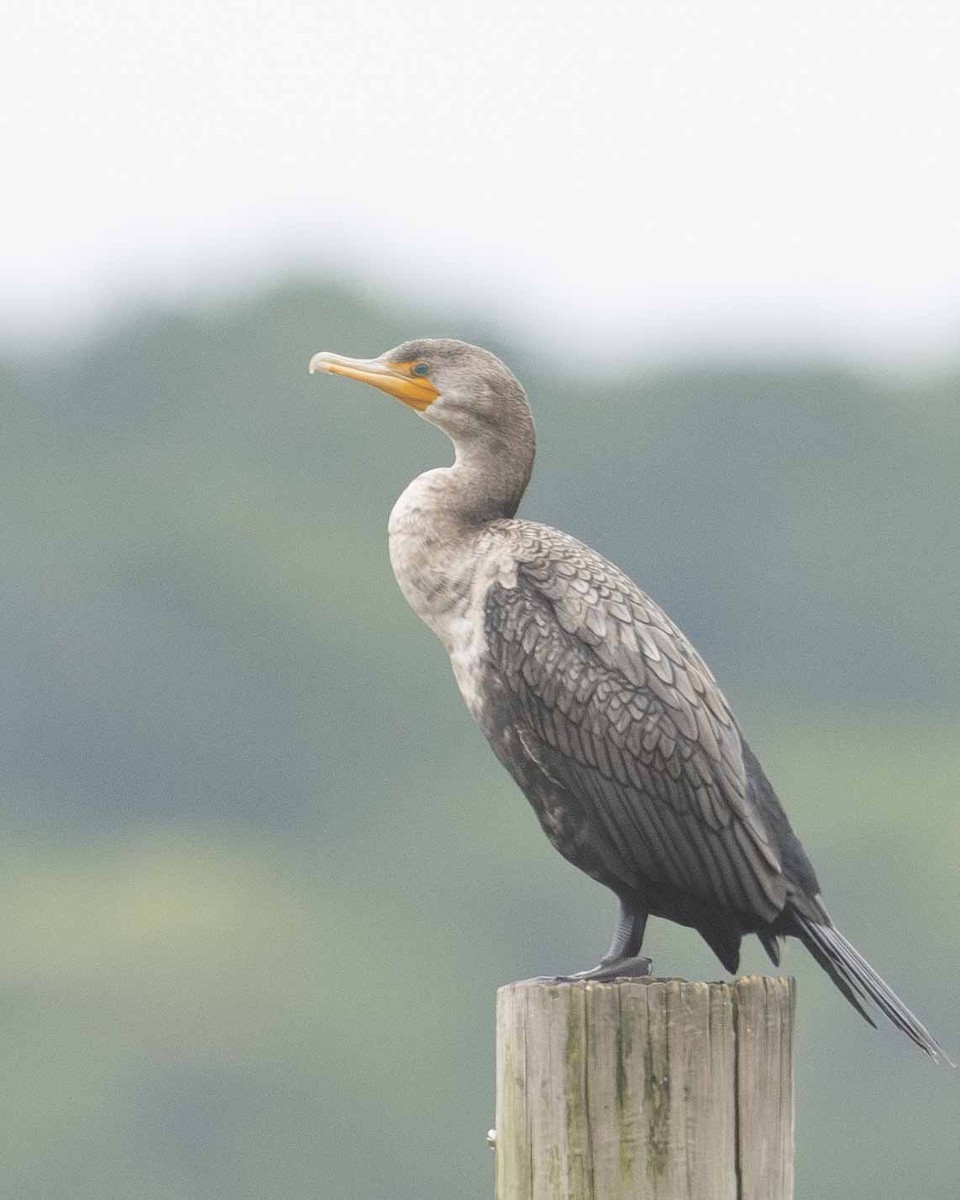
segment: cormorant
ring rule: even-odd
[[[405,489],[389,517],[389,551],[397,582],[413,609],[446,646],[462,696],[500,760],[530,801],[549,840],[566,859],[617,894],[621,909],[611,946],[597,967],[569,978],[602,980],[649,973],[650,962],[639,956],[648,915],[666,918],[697,929],[728,971],[736,973],[743,934],[755,932],[776,965],[784,935],[799,938],[849,1001],[870,1022],[874,1005],[934,1060],[948,1058],[933,1037],[835,926],[821,899],[817,877],[773,790],[706,664],[667,614],[621,570],[569,534],[515,516],[530,477],[535,453],[534,422],[523,387],[502,362],[485,349],[448,339],[419,339],[364,361],[323,351],[313,356],[309,368],[360,380],[395,396],[449,436],[455,446],[455,463],[420,475]]]

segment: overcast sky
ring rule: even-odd
[[[281,268],[338,269],[399,296],[442,309],[497,309],[502,320],[558,346],[577,336],[586,351],[657,354],[685,348],[825,348],[870,359],[960,358],[960,43],[956,0],[928,3],[570,3],[294,2],[33,0],[12,5],[0,43],[0,119],[4,143],[2,329],[7,334],[84,326],[119,298],[186,295],[269,279]]]

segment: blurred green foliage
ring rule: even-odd
[[[807,844],[838,922],[952,1050],[958,1051],[960,702],[960,409],[955,377],[888,383],[815,364],[603,373],[588,346],[547,364],[486,326],[382,309],[343,288],[302,284],[204,311],[139,313],[90,344],[7,361],[3,369],[3,745],[0,805],[3,1194],[19,1198],[432,1200],[493,1195],[485,1133],[493,1118],[493,995],[509,979],[589,965],[607,942],[614,901],[556,857],[461,708],[443,651],[404,606],[387,565],[384,522],[395,497],[414,473],[448,459],[443,437],[376,392],[305,373],[314,349],[371,355],[412,335],[456,335],[492,346],[522,374],[535,405],[542,452],[525,513],[575,532],[624,566],[681,622],[713,665]],[[786,964],[800,976],[798,1197],[954,1199],[960,1166],[958,1085],[890,1031],[869,1031],[798,948]],[[714,978],[720,968],[693,934],[653,923],[648,943],[662,973]],[[745,967],[765,969],[759,950],[748,949]]]

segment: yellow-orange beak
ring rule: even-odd
[[[346,376],[371,385],[394,396],[410,407],[423,413],[439,395],[438,389],[426,378],[412,375],[413,362],[389,363],[379,359],[364,360],[351,358],[328,352],[319,352],[310,359],[309,370],[311,374],[319,371]]]

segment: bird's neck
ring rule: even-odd
[[[456,459],[449,471],[446,501],[449,512],[464,526],[477,528],[491,521],[514,517],[530,479],[535,455],[535,444],[532,426],[522,431],[523,436],[517,436],[510,430],[507,436],[493,435],[455,441]]]
[[[533,464],[534,450],[532,430],[528,444],[501,445],[491,440],[456,442],[456,459],[453,466],[431,470],[413,480],[394,505],[389,524],[390,557],[399,585],[414,610],[442,636],[439,625],[468,601],[475,584],[478,545],[493,522],[514,516],[529,480]]]
[[[493,521],[514,516],[530,479],[535,453],[535,442],[532,424],[519,436],[506,438],[495,435],[454,440],[456,455],[453,466],[429,471],[415,479],[399,498],[391,520],[391,531],[399,521],[406,528],[419,530],[423,537],[433,540],[453,538],[474,533]]]

